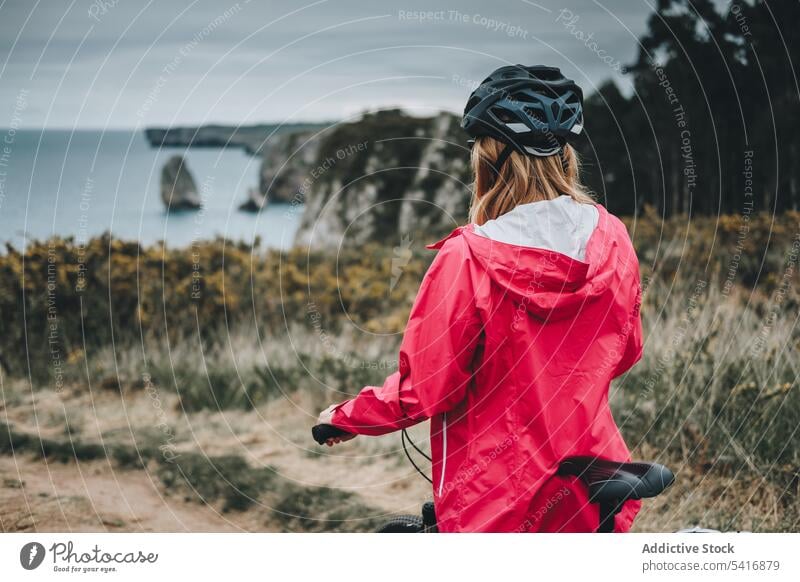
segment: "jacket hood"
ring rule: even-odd
[[[449,236],[427,248],[440,249],[448,239],[462,235],[472,256],[496,285],[502,288],[512,301],[516,302],[534,316],[546,320],[558,320],[576,315],[585,304],[605,291],[614,277],[615,266],[611,251],[619,235],[606,210],[600,205],[580,204],[563,195],[559,199],[523,204],[497,219],[480,226],[471,224],[455,229]]]

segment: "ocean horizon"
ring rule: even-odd
[[[171,248],[186,247],[196,241],[223,237],[232,241],[251,243],[259,238],[263,247],[286,248],[291,246],[303,209],[275,203],[258,213],[241,212],[238,207],[246,198],[248,189],[258,187],[261,157],[248,155],[242,149],[169,147],[155,148],[149,145],[142,130],[61,130],[5,129],[0,147],[0,242],[21,249],[29,241],[46,239],[53,236],[72,237],[81,242],[108,232],[114,237],[147,245],[162,241]],[[173,155],[184,155],[203,201],[201,210],[167,212],[160,198],[161,169]]]

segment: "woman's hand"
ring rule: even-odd
[[[335,404],[330,406],[321,412],[318,417],[317,424],[322,424],[333,425],[332,420],[333,412],[337,405]],[[332,446],[335,444],[351,440],[357,436],[356,434],[348,434],[330,438],[325,441],[328,446]]]

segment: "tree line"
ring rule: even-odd
[[[580,146],[587,184],[614,213],[631,214],[650,204],[665,216],[681,213],[717,214],[722,213],[744,214],[756,211],[780,212],[800,208],[800,105],[797,73],[800,2],[793,0],[750,1],[734,0],[720,13],[710,0],[659,0],[639,45],[638,57],[625,71],[632,77],[634,92],[626,97],[611,80],[585,101],[586,138]]]

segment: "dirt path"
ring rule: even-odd
[[[222,512],[223,499],[208,505],[200,501],[198,493],[184,490],[169,493],[161,479],[147,470],[131,468],[120,469],[118,463],[102,460],[65,462],[40,460],[27,451],[0,455],[0,531],[154,531],[163,532],[284,531],[286,526],[275,519],[270,494],[244,511]],[[356,495],[359,502],[383,514],[416,512],[430,493],[429,488],[399,457],[397,436],[378,439],[361,439],[337,449],[320,448],[309,439],[307,411],[317,405],[307,402],[274,401],[257,411],[202,412],[186,416],[177,415],[174,399],[166,393],[162,398],[168,421],[175,432],[178,452],[212,457],[239,456],[253,468],[273,467],[279,479],[300,487],[342,489]],[[3,411],[0,422],[12,422],[15,431],[28,435],[38,434],[57,442],[65,439],[64,418],[69,418],[71,430],[77,434],[76,442],[133,447],[158,445],[161,434],[152,435],[153,403],[142,393],[127,394],[123,408],[117,395],[99,392],[90,399],[82,392],[58,396],[44,391],[36,393],[38,417],[33,414],[30,398],[22,398]]]
[[[418,512],[421,503],[431,496],[430,486],[417,475],[400,453],[397,435],[356,439],[342,447],[319,447],[310,442],[307,411],[321,406],[300,393],[293,402],[278,399],[255,411],[229,411],[178,416],[174,402],[163,396],[180,452],[211,457],[236,456],[253,468],[273,467],[280,482],[315,491],[321,505],[297,506],[298,515],[312,518],[340,503],[325,492],[341,489],[354,495],[356,502],[376,512],[371,517]],[[163,480],[144,469],[123,469],[104,460],[75,462],[43,461],[24,451],[16,455],[0,454],[0,531],[89,531],[172,532],[282,531],[303,529],[276,520],[275,496],[269,491],[244,511],[221,512],[222,500],[206,504],[190,491],[166,490]],[[669,531],[693,525],[714,526],[721,520],[716,514],[738,515],[746,529],[776,528],[780,520],[778,500],[765,494],[758,482],[746,486],[741,480],[695,473],[690,467],[679,466],[679,480],[667,495],[648,501],[636,522],[635,531]],[[143,428],[152,427],[152,402],[142,394],[127,397],[124,410],[114,395],[102,394],[89,401],[81,394],[62,400],[46,393],[37,393],[40,421],[31,415],[29,402],[21,398],[14,407],[4,410],[0,422],[12,421],[21,434],[42,434],[53,439],[64,438],[63,412],[79,430],[80,441],[133,447],[132,427],[145,445],[151,445]],[[420,426],[413,438],[424,443],[426,426]],[[653,451],[638,451],[641,458],[656,458]],[[743,497],[747,500],[743,508],[736,500]]]
[[[23,457],[0,457],[0,531],[83,531],[176,532],[239,531],[251,529],[244,514],[223,514],[206,505],[166,496],[145,471],[112,470],[106,462],[80,463],[48,463]]]

